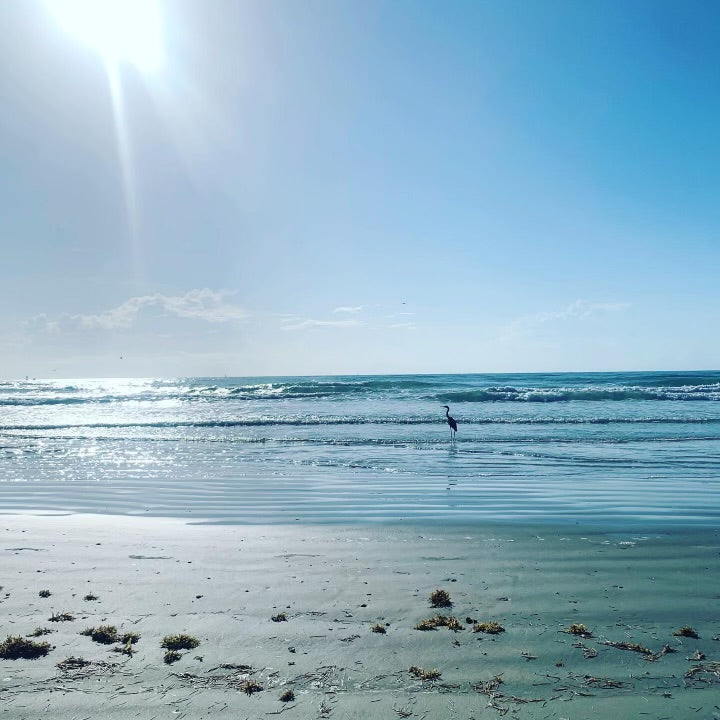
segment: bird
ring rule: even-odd
[[[450,428],[451,436],[451,440],[453,440],[456,432],[457,432],[457,423],[454,418],[449,415],[449,406],[445,405],[443,406],[446,410],[446,416],[447,422]]]

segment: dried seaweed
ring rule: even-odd
[[[416,666],[412,666],[407,670],[410,674],[424,682],[427,681],[433,681],[438,680],[441,676],[441,672],[436,669],[426,669]]]
[[[81,635],[88,636],[95,642],[102,644],[112,644],[119,641],[119,639],[116,626],[110,625],[103,625],[96,627],[90,627],[80,632]]]
[[[415,626],[415,629],[425,631],[434,630],[439,627],[446,627],[455,632],[465,629],[455,616],[437,615],[422,621]]]
[[[449,594],[446,590],[440,589],[435,589],[430,595],[429,600],[432,607],[448,607],[452,606],[452,602]]]
[[[27,659],[31,660],[46,656],[50,651],[51,647],[49,643],[45,642],[37,642],[32,640],[28,640],[22,637],[9,635],[0,645],[0,658],[8,660]]]
[[[161,643],[161,647],[168,650],[188,650],[196,648],[200,644],[198,639],[193,636],[182,634],[176,635],[168,635],[164,637]]]
[[[649,656],[653,655],[652,651],[645,647],[635,643],[630,643],[622,641],[601,641],[601,644],[616,648],[640,653]]]
[[[487,621],[473,624],[472,631],[476,633],[480,632],[488,634],[497,634],[505,632],[505,628],[497,622],[493,621]]]
[[[716,680],[720,681],[720,662],[716,661],[709,661],[709,662],[693,666],[684,674],[684,678],[691,680],[698,681],[698,680],[709,684]]]
[[[632,687],[630,684],[625,682],[608,678],[603,678],[586,675],[583,681],[585,686],[606,689],[615,689]]]
[[[97,675],[103,675],[116,672],[121,666],[116,663],[97,661],[89,661],[84,659],[71,656],[62,661],[58,662],[56,666],[63,674],[63,676],[73,679],[81,679]]]
[[[264,690],[263,686],[259,684],[259,683],[252,679],[247,679],[239,688],[248,695],[251,695],[255,693],[260,692]]]
[[[666,644],[658,653],[653,653],[644,657],[645,660],[650,661],[656,661],[660,659],[667,654],[676,652],[676,650],[670,646]]]
[[[584,624],[578,623],[574,623],[565,630],[563,632],[585,638],[592,638],[593,634]]]

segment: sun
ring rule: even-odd
[[[161,8],[158,0],[46,0],[51,12],[69,34],[91,47],[102,56],[106,63],[129,62],[143,72],[151,72],[160,68],[164,61],[164,37]]]

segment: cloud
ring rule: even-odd
[[[357,306],[341,306],[334,309],[332,313],[347,313],[356,314],[364,310],[366,306],[362,305]]]
[[[609,312],[615,312],[627,309],[632,305],[626,302],[611,302],[599,303],[578,299],[560,311],[552,312],[542,312],[519,319],[526,322],[532,322],[533,324],[542,323],[554,320],[562,320],[572,318],[577,318],[588,317],[595,314]]]
[[[281,330],[299,330],[307,328],[320,327],[352,327],[363,326],[367,323],[358,319],[334,320],[320,320],[301,318],[287,318],[282,320],[285,324],[281,326]]]
[[[545,311],[520,317],[510,323],[504,328],[503,337],[507,338],[539,327],[552,322],[587,318],[597,315],[622,311],[631,307],[631,303],[623,302],[592,302],[582,299],[578,299],[561,310],[553,311]]]
[[[56,334],[60,331],[60,323],[56,320],[51,319],[46,313],[41,313],[34,316],[24,323],[26,329],[32,332]]]
[[[225,297],[230,293],[217,292],[207,289],[194,289],[181,296],[170,296],[157,293],[152,295],[133,297],[116,307],[96,315],[74,315],[70,318],[81,327],[87,329],[127,329],[133,326],[140,312],[146,308],[155,308],[183,318],[196,319],[212,323],[220,323],[243,320],[249,316],[243,308],[225,301]]]

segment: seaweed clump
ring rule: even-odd
[[[88,601],[95,601],[99,599],[99,597],[93,593],[89,593],[84,596],[83,600]]]
[[[54,611],[48,621],[55,622],[63,622],[74,621],[75,617],[70,613],[66,612],[62,612],[56,613]]]
[[[257,692],[263,691],[265,689],[259,683],[252,679],[248,679],[240,685],[240,689],[248,695],[251,695]]]
[[[4,642],[0,643],[0,658],[9,660],[26,659],[35,659],[47,655],[51,648],[49,643],[45,642],[37,642],[17,636],[8,636]]]
[[[116,627],[112,625],[102,625],[100,626],[87,628],[79,633],[82,635],[88,636],[95,642],[102,644],[112,644],[119,641]]]
[[[163,659],[166,664],[172,664],[180,660],[183,654],[175,650],[169,650],[165,652]]]
[[[425,631],[434,630],[439,627],[446,627],[451,630],[456,632],[464,629],[464,626],[460,623],[456,617],[439,614],[422,621],[415,626],[415,629]]]
[[[452,602],[449,593],[445,590],[441,589],[436,589],[429,596],[430,605],[433,607],[452,607]]]
[[[37,627],[32,632],[28,634],[28,637],[40,637],[55,632],[53,629],[44,627]]]
[[[475,634],[480,632],[493,635],[498,634],[505,632],[505,628],[497,622],[493,621],[489,621],[485,622],[478,622],[473,625],[472,630]]]
[[[382,634],[386,634],[386,630],[385,626],[379,623],[374,624],[370,630],[374,633]]]
[[[188,650],[196,648],[200,643],[198,639],[193,636],[182,634],[176,635],[168,635],[163,638],[161,645],[162,648],[172,651],[181,650]]]
[[[271,616],[271,620],[274,622],[286,622],[288,621],[286,613],[282,612],[275,615]]]
[[[645,647],[639,644],[622,641],[602,641],[601,644],[616,648],[639,653],[644,655],[651,656],[653,655],[652,651]]]
[[[87,661],[81,657],[78,658],[71,656],[62,661],[58,662],[55,666],[63,672],[68,672],[73,670],[77,670],[85,668],[91,665],[91,661]]]
[[[475,686],[475,690],[479,693],[491,696],[496,693],[500,685],[504,683],[503,679],[501,675],[496,675],[488,681],[479,681]]]
[[[581,623],[574,623],[568,627],[565,631],[566,633],[578,636],[585,638],[589,638],[593,637],[593,633],[587,627],[587,626]]]
[[[673,633],[674,636],[681,637],[686,637],[696,639],[700,638],[698,634],[691,626],[683,626],[678,630]]]
[[[280,695],[279,700],[282,702],[290,702],[295,700],[295,692],[291,689],[287,689]]]
[[[113,648],[113,651],[132,657],[135,651],[133,646],[139,641],[140,635],[135,632],[128,632],[118,638],[120,645]]]
[[[409,673],[422,681],[433,681],[439,679],[441,676],[441,672],[436,669],[426,669],[416,666],[411,666],[408,670]]]

